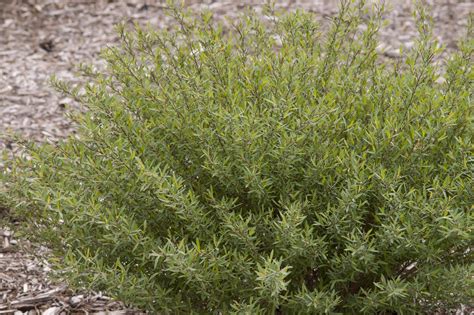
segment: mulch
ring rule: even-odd
[[[43,314],[55,315],[60,314],[107,314],[112,315],[135,314],[145,314],[137,310],[129,307],[120,301],[116,301],[100,292],[75,292],[69,289],[66,284],[50,280],[48,276],[52,271],[47,259],[50,253],[47,247],[36,244],[24,239],[19,243],[14,237],[14,233],[7,229],[0,229],[0,284],[0,314],[26,314],[30,315]]]
[[[171,21],[165,15],[165,1],[137,0],[120,1],[102,0],[0,0],[0,151],[5,151],[10,156],[20,153],[20,149],[11,133],[18,133],[28,139],[38,142],[56,142],[74,133],[75,127],[66,117],[67,108],[75,103],[57,93],[49,86],[49,77],[54,74],[59,78],[78,84],[80,79],[75,77],[76,65],[82,62],[102,67],[99,55],[101,48],[116,43],[118,39],[113,27],[119,21],[146,23],[156,27],[166,27]],[[47,261],[50,254],[47,248],[25,238],[16,241],[15,234],[5,229],[0,230],[0,314],[136,314],[140,312],[99,292],[74,292],[64,284],[50,280],[51,268]],[[386,59],[400,58],[399,47],[412,48],[416,37],[416,29],[412,14],[412,0],[387,0],[392,7],[387,16],[391,24],[381,31],[379,50]],[[470,0],[425,0],[431,6],[435,26],[434,33],[436,38],[445,45],[448,52],[457,48],[456,43],[463,33],[470,13],[474,12],[474,3]],[[208,1],[186,0],[186,5],[194,9],[209,8],[220,18],[227,17],[234,18],[249,6],[258,10],[264,1]],[[324,25],[337,11],[337,0],[285,0],[276,2],[277,7],[288,10],[302,8],[312,11]],[[470,314],[470,309],[457,310],[455,314]],[[0,159],[0,172],[3,163]]]

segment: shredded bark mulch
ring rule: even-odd
[[[60,314],[108,314],[112,315],[135,314],[144,314],[143,312],[127,307],[124,303],[114,300],[99,292],[75,292],[69,289],[66,284],[49,280],[47,275],[52,272],[47,259],[50,251],[46,247],[23,240],[19,243],[14,237],[14,233],[7,229],[0,229],[0,239],[2,243],[0,247],[0,314],[26,314],[30,315],[41,314],[55,315]]]

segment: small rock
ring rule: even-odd
[[[58,315],[61,309],[60,307],[52,307],[50,308],[49,308],[42,313],[44,315]]]
[[[70,303],[72,306],[76,306],[84,300],[84,295],[76,295],[78,296],[74,296],[70,298]]]
[[[12,232],[8,230],[4,229],[0,229],[0,236],[10,237],[12,234]]]

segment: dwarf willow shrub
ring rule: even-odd
[[[82,70],[90,82],[81,88],[71,88],[58,81],[55,86],[79,100],[88,110],[73,116],[80,127],[78,135],[59,145],[30,146],[30,161],[17,161],[6,176],[10,204],[17,204],[18,213],[32,217],[39,233],[57,253],[56,263],[65,271],[71,284],[105,291],[135,305],[160,313],[283,314],[425,312],[472,303],[473,283],[473,211],[474,198],[472,33],[442,66],[433,62],[440,50],[430,35],[429,19],[421,9],[418,13],[419,38],[415,49],[396,62],[382,63],[377,53],[377,32],[381,24],[382,10],[366,11],[364,4],[354,5],[343,2],[339,13],[327,31],[322,31],[312,15],[302,12],[278,16],[268,9],[266,18],[251,12],[227,29],[214,23],[209,12],[194,18],[174,8],[175,25],[166,31],[118,28],[122,45],[104,50],[107,70],[98,72],[87,66]]]

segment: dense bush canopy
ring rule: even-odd
[[[6,172],[3,198],[17,209],[16,214],[34,219],[40,236],[49,242],[59,258],[55,261],[73,285],[104,290],[132,304],[161,313],[286,314],[420,312],[472,303],[473,283],[473,215],[474,193],[472,32],[444,64],[434,63],[441,50],[431,37],[429,18],[418,9],[419,35],[416,47],[398,60],[382,63],[377,53],[377,33],[382,20],[382,7],[368,10],[364,3],[353,5],[345,2],[328,30],[322,30],[311,14],[302,12],[279,16],[269,7],[263,17],[251,12],[227,29],[216,24],[208,12],[195,19],[178,9],[172,9],[177,26],[164,31],[137,28],[131,32],[120,26],[121,45],[104,50],[107,70],[98,72],[88,66],[82,69],[89,82],[81,88],[55,81],[56,87],[80,101],[88,110],[73,116],[80,128],[78,135],[58,145],[30,146],[31,159],[10,163],[11,172]]]

